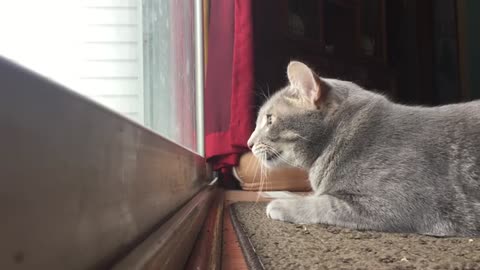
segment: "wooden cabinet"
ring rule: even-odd
[[[385,0],[283,0],[279,1],[265,0],[255,4],[256,16],[254,23],[256,30],[257,53],[256,57],[260,69],[271,69],[267,71],[259,71],[258,77],[259,84],[277,85],[277,81],[285,83],[284,77],[286,64],[293,59],[303,61],[315,68],[319,75],[353,81],[369,89],[377,89],[387,94],[394,95],[395,89],[394,72],[388,68],[386,29]]]

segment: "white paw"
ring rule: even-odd
[[[270,219],[285,221],[286,219],[285,210],[285,202],[282,200],[272,200],[267,206],[266,211],[267,217],[272,218]]]

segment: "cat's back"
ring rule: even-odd
[[[408,106],[391,103],[386,103],[369,117],[369,125],[365,127],[360,136],[356,136],[354,144],[356,152],[361,154],[362,166],[369,168],[379,168],[379,170],[390,170],[390,168],[398,168],[397,175],[401,179],[408,177],[415,181],[419,179],[431,179],[432,183],[445,177],[460,180],[480,176],[480,101],[469,102],[435,107],[428,107]],[[480,179],[474,183],[480,185]]]
[[[457,139],[461,139],[463,137],[480,136],[480,100],[468,102],[432,107],[404,106],[393,103],[383,122],[383,124],[390,130],[404,132],[405,135],[412,134],[413,136],[426,135],[422,138],[434,139],[438,137],[440,139],[444,136],[448,137],[453,136]]]
[[[445,180],[455,185],[462,185],[480,192],[480,101],[469,102],[433,107],[413,107],[398,105],[393,105],[383,119],[379,132],[380,136],[376,136],[377,144],[381,142],[381,146],[373,149],[396,162],[391,166],[401,167],[401,171],[405,172],[403,176],[411,175],[413,180],[420,179],[427,179],[430,184],[435,185]],[[475,200],[480,202],[480,195],[475,195]]]
[[[463,103],[451,104],[442,106],[434,107],[428,109],[429,112],[434,115],[436,114],[440,117],[445,117],[446,120],[453,121],[460,119],[460,120],[464,120],[473,121],[473,124],[477,123],[480,124],[480,100],[475,100],[477,101],[472,101]]]

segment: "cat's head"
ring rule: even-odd
[[[335,84],[329,80],[320,78],[306,65],[300,62],[292,61],[287,68],[287,74],[289,82],[288,86],[280,90],[267,100],[264,105],[260,108],[256,122],[256,127],[248,141],[248,145],[254,154],[262,163],[268,167],[292,166],[299,167],[306,167],[307,160],[313,153],[311,147],[319,147],[329,131],[329,123],[328,119],[334,113],[340,102],[339,93],[335,93]]]

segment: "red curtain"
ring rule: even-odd
[[[220,170],[227,174],[232,166],[237,165],[240,155],[249,150],[246,143],[253,129],[254,105],[254,73],[253,50],[253,33],[252,0],[211,0],[210,10],[208,56],[205,96],[205,113],[206,159],[213,164],[214,170]]]

